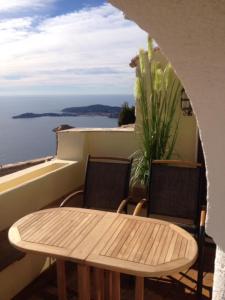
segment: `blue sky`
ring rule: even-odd
[[[147,34],[135,24],[125,19],[123,13],[104,1],[96,0],[86,0],[82,1],[72,0],[0,0],[0,95],[47,94],[133,94],[134,72],[129,66],[130,59],[137,54],[140,48],[146,47]]]

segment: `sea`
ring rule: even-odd
[[[111,118],[99,116],[58,117],[46,117],[27,119],[13,119],[12,116],[28,112],[37,113],[59,112],[64,108],[68,107],[83,106],[97,104],[101,104],[115,106],[120,106],[125,102],[134,105],[134,97],[131,95],[81,95],[51,96],[0,96],[0,165],[24,161],[56,154],[56,138],[53,129],[62,124],[67,124],[74,127],[86,128],[99,127],[109,128],[118,126],[118,120]]]

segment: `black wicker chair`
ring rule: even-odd
[[[202,169],[200,164],[184,161],[156,160],[151,162],[150,171],[148,195],[148,199],[143,199],[137,206],[134,213],[135,215],[139,214],[141,207],[145,204],[148,217],[157,218],[172,222],[180,226],[195,235],[198,242],[199,250],[198,267],[197,294],[200,296],[202,292],[203,268],[203,257],[205,229],[205,206],[201,206],[201,200],[202,198],[200,194],[201,188]]]
[[[114,211],[120,213],[123,211],[127,212],[127,205],[129,200],[128,196],[129,190],[129,185],[132,160],[123,158],[107,157],[93,157],[89,155],[87,162],[84,190],[77,191],[71,194],[64,199],[59,207],[76,207],[78,197],[83,196],[82,207],[87,208],[91,208],[99,210]],[[60,268],[63,277],[66,278],[65,269],[65,263],[62,261],[56,260],[57,267]],[[93,271],[98,271],[95,267]]]
[[[92,208],[100,210],[117,211],[122,211],[126,206],[128,197],[129,189],[129,185],[130,175],[132,160],[123,158],[107,157],[96,157],[88,156],[85,181],[84,190],[75,192],[68,196],[64,199],[60,206],[76,206],[76,200],[78,196],[83,195],[83,202],[82,206],[86,208]]]

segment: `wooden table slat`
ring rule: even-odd
[[[125,242],[123,247],[125,248],[125,252],[121,257],[119,256],[117,257],[126,260],[133,261],[132,257],[135,256],[136,252],[140,246],[142,239],[141,237],[143,236],[142,234],[143,230],[144,232],[145,224],[144,224],[140,222],[136,223],[136,225],[137,228],[133,235],[131,233],[129,237],[128,243]]]
[[[141,259],[139,263],[144,264],[146,261],[146,259],[149,253],[150,252],[158,233],[159,229],[160,229],[160,225],[158,224],[154,224],[154,227],[149,241],[142,255]]]
[[[19,231],[20,231],[21,236],[25,241],[25,239],[30,237],[34,231],[34,228],[36,228],[36,230],[40,229],[43,225],[44,224],[48,225],[46,224],[50,221],[50,216],[53,216],[53,212],[50,212],[48,216],[46,213],[37,213],[38,218],[32,223],[31,224],[25,219],[23,223],[22,221],[22,224],[18,226]],[[26,225],[29,224],[29,227],[24,225]],[[33,218],[33,215],[31,215],[31,218]],[[48,219],[49,221],[47,221]],[[22,225],[22,229],[21,227]],[[23,222],[23,219],[22,220]]]
[[[112,248],[113,244],[119,233],[122,228],[126,222],[128,220],[124,219],[117,219],[112,225],[109,229],[108,235],[109,233],[109,238],[101,252],[101,255],[106,255],[111,248]],[[112,234],[112,238],[111,236]]]
[[[45,243],[48,245],[54,245],[54,242],[57,235],[57,233],[61,226],[60,227],[60,223],[66,221],[68,217],[68,215],[66,212],[62,212],[60,215],[60,217],[56,215],[51,216],[46,220],[43,222],[41,219],[38,225],[39,226],[37,226],[32,229],[34,230],[30,232],[29,236],[24,236],[26,237],[22,239],[29,242],[32,242],[43,243],[42,240],[43,239],[47,236],[51,235],[52,239],[53,237],[53,242],[51,243]],[[52,235],[52,231],[54,231],[54,235]],[[42,226],[41,224],[42,222]]]
[[[173,245],[174,247],[173,252],[171,252],[172,256],[170,254],[170,258],[168,258],[168,262],[170,259],[174,260],[178,259],[181,246],[182,238],[182,236],[178,235],[175,231],[173,234],[172,240],[169,247],[172,248]],[[167,261],[167,258],[164,260]]]
[[[49,231],[48,235],[46,235],[39,241],[42,243],[50,244],[54,244],[56,246],[65,248],[64,242],[66,237],[68,236],[69,232],[78,226],[82,220],[82,214],[80,213],[73,215],[72,212],[71,213],[69,216],[67,214],[66,217],[67,218],[62,226],[61,221],[62,220],[58,220],[58,224],[57,227],[55,227],[53,226]],[[54,231],[57,230],[57,233]]]
[[[132,252],[129,258],[130,260],[138,263],[139,262],[140,262],[144,251],[146,247],[149,243],[149,241],[152,235],[155,224],[151,223],[146,223],[148,224],[144,224],[144,226],[145,230],[144,230],[142,235],[140,238],[139,245],[138,243]]]
[[[162,250],[159,257],[158,258],[157,263],[160,264],[164,263],[166,258],[167,253],[169,248],[169,246],[172,240],[173,234],[174,234],[176,233],[172,230],[168,230],[168,233],[167,231],[166,235],[163,245]]]

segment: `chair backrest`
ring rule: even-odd
[[[192,219],[196,225],[198,223],[200,207],[200,197],[199,193],[200,189],[200,185],[201,165],[184,161],[152,161],[150,171],[149,191],[148,194],[149,195],[148,214],[157,214],[174,217]]]
[[[87,164],[85,185],[84,192],[84,207],[89,208],[89,207],[98,209],[107,210],[115,210],[119,207],[120,202],[128,196],[130,175],[132,160],[129,159],[109,157],[93,157],[89,156]]]

